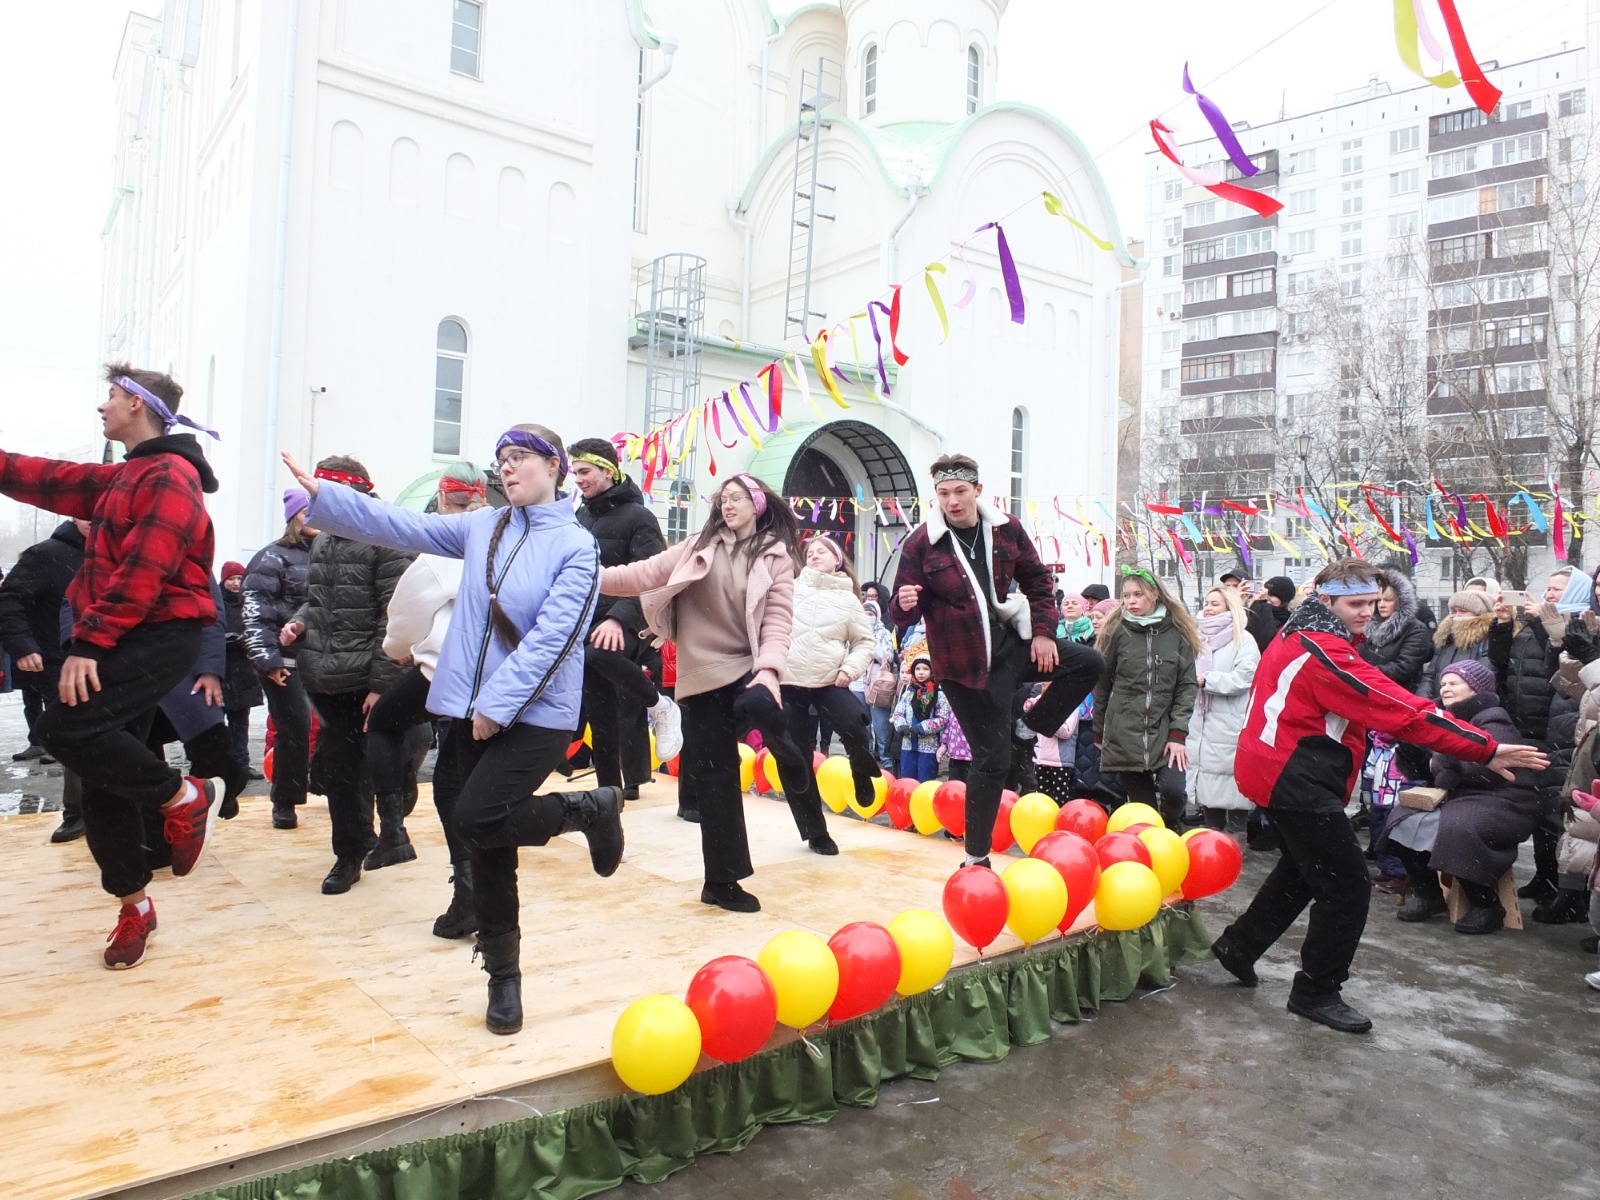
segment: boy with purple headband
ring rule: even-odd
[[[142,808],[160,808],[176,877],[190,873],[206,844],[212,806],[222,798],[222,781],[185,778],[145,744],[159,703],[195,667],[202,629],[218,618],[210,586],[215,539],[202,494],[217,491],[217,483],[193,434],[172,432],[179,425],[218,435],[177,413],[183,389],[167,375],[119,364],[107,367],[108,397],[99,409],[105,437],[126,447],[126,462],[107,464],[72,463],[0,452],[0,492],[26,504],[90,522],[84,562],[66,594],[74,615],[72,639],[60,673],[58,694],[35,726],[39,743],[82,780],[82,800],[88,843],[106,889],[122,906],[104,954],[105,966],[115,969],[139,965],[156,924],[156,910],[144,891],[152,876],[142,846]]]

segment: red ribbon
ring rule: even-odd
[[[1220,499],[1219,502],[1222,506],[1251,516],[1259,515],[1263,511],[1261,508],[1245,504],[1238,503],[1227,499]]]
[[[316,479],[339,483],[365,493],[369,493],[374,489],[371,479],[358,475],[320,467],[315,469],[313,473]]]
[[[909,361],[909,356],[899,349],[897,341],[902,309],[901,304],[901,285],[895,284],[892,289],[892,297],[890,307],[890,334],[891,350],[896,363],[900,366],[906,365]]]
[[[774,362],[756,374],[758,380],[763,375],[767,376],[767,385],[769,405],[774,422],[774,428],[781,419],[784,388],[783,371],[779,362]]]
[[[1260,216],[1267,217],[1279,212],[1284,206],[1281,202],[1261,192],[1224,182],[1201,186],[1224,200],[1249,208]],[[1171,134],[1172,130],[1158,119],[1152,119],[1149,124],[1158,149],[1163,155],[1180,168],[1189,169],[1175,153],[1162,134]]]
[[[1458,74],[1475,104],[1486,114],[1492,114],[1503,94],[1501,90],[1488,81],[1481,66],[1475,59],[1453,0],[1439,0],[1440,9],[1457,62]]]

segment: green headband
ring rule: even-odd
[[[1125,565],[1120,568],[1120,573],[1123,578],[1134,577],[1142,579],[1159,589],[1159,584],[1153,573],[1141,567]]]
[[[587,463],[603,469],[612,477],[614,482],[620,483],[624,480],[625,474],[620,465],[597,454],[584,453],[573,456],[573,461]]]

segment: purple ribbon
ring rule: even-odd
[[[771,434],[777,431],[781,418],[777,413],[771,413],[771,423],[770,427],[759,419],[757,407],[750,395],[748,382],[740,382],[739,388],[743,400],[752,418],[752,425],[760,429],[762,433]]]
[[[1250,159],[1237,138],[1230,124],[1218,106],[1192,85],[1187,62],[1183,69],[1183,87],[1185,92],[1193,96],[1234,165],[1247,177],[1257,174],[1259,169]]]
[[[140,397],[148,408],[162,421],[164,432],[180,425],[205,433],[220,441],[220,436],[216,431],[185,416],[175,415],[161,398],[139,384],[128,376],[115,376],[111,381],[127,393]]]
[[[891,314],[889,306],[879,301],[870,301],[867,307],[867,314],[873,338],[876,346],[877,368],[882,386],[883,396],[889,396],[891,392],[890,384],[887,377],[883,354],[881,334],[876,320],[875,309],[882,309],[888,318]]]
[[[1025,324],[1025,303],[1015,262],[1002,227],[999,222],[990,222],[974,230],[975,234],[994,229],[997,235],[997,251],[1011,312],[1012,323]]]
[[[495,447],[495,456],[497,460],[500,452],[509,446],[514,446],[529,450],[546,457],[555,458],[558,462],[561,474],[565,476],[569,470],[569,461],[564,452],[530,431],[515,429],[511,429],[502,434]]]
[[[1244,566],[1249,567],[1253,565],[1253,561],[1247,538],[1242,523],[1236,527],[1237,543],[1240,549]]]
[[[1408,528],[1402,526],[1402,531],[1406,547],[1409,553],[1411,564],[1415,567],[1419,562],[1420,558],[1414,537]]]

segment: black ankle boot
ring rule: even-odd
[[[1535,922],[1545,924],[1581,923],[1587,920],[1588,892],[1583,889],[1563,889],[1558,891],[1554,898],[1534,908],[1531,915]]]
[[[593,868],[600,877],[609,877],[618,869],[624,849],[624,835],[620,816],[624,804],[620,788],[602,787],[592,791],[559,793],[564,812],[561,833],[580,832],[584,834],[589,846]]]
[[[1436,874],[1431,869],[1418,872],[1408,872],[1409,889],[1407,897],[1396,913],[1398,920],[1414,923],[1427,921],[1433,917],[1447,912],[1448,906]]]
[[[64,811],[60,825],[52,832],[50,839],[51,843],[58,844],[70,842],[83,837],[86,831],[82,813]]]
[[[380,826],[377,843],[364,859],[363,866],[368,871],[415,860],[417,856],[404,825],[405,801],[403,793],[392,793],[376,797]]]
[[[298,821],[294,806],[290,804],[281,804],[274,803],[272,810],[272,825],[273,829],[286,830],[297,828]]]
[[[436,919],[432,931],[434,936],[447,939],[461,939],[477,930],[477,920],[473,900],[473,880],[470,858],[453,863],[454,872],[452,876],[453,892],[451,901],[445,912]]]
[[[492,1033],[503,1035],[514,1034],[522,1029],[523,1017],[520,989],[520,930],[514,929],[507,933],[490,935],[478,933],[475,956],[481,956],[483,968],[489,975],[485,1025]]]
[[[360,879],[362,870],[361,860],[356,857],[338,858],[333,867],[323,881],[321,887],[322,894],[330,895],[346,893]]]

